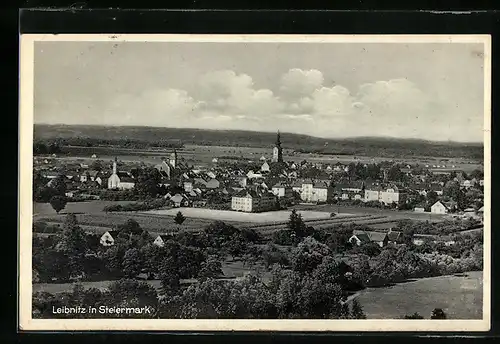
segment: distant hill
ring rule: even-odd
[[[178,142],[184,144],[236,146],[245,147],[268,147],[273,145],[276,139],[276,133],[235,130],[218,130],[175,128],[143,127],[127,127],[72,125],[54,125],[36,124],[34,132],[35,140],[74,139],[74,138],[85,139],[127,140],[142,141],[152,144],[156,142]],[[327,139],[292,133],[281,133],[281,141],[284,148],[305,152],[313,152],[323,154],[345,154],[395,157],[414,156],[463,157],[482,159],[483,155],[483,143],[435,142],[413,139],[407,139],[376,137],[364,137],[337,139]]]

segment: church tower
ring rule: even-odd
[[[283,162],[282,154],[282,150],[280,138],[280,132],[278,131],[277,135],[277,139],[275,145],[275,146],[273,149],[273,155],[272,162]]]
[[[115,157],[113,163],[113,172],[112,170],[113,174],[117,175],[115,174],[117,174],[117,157]]]

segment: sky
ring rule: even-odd
[[[270,43],[137,42],[36,42],[34,64],[34,109],[35,123],[57,124],[124,125],[182,128],[229,129],[298,133],[328,138],[368,136],[383,136],[441,141],[482,142],[484,110],[483,44],[467,43]]]

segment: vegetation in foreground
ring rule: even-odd
[[[98,235],[83,232],[73,214],[68,215],[61,231],[50,237],[35,237],[33,245],[33,282],[76,282],[73,292],[54,295],[45,292],[33,294],[34,316],[41,317],[75,316],[75,314],[52,314],[53,307],[76,305],[130,307],[152,306],[156,312],[147,316],[170,318],[362,318],[361,305],[354,303],[349,307],[346,302],[350,294],[367,286],[384,285],[413,278],[435,276],[482,269],[482,236],[464,236],[452,248],[442,245],[429,245],[426,250],[412,245],[411,231],[404,234],[401,242],[382,248],[372,244],[353,247],[347,242],[350,230],[325,231],[306,226],[299,213],[292,212],[285,235],[290,239],[286,245],[278,245],[268,242],[253,230],[237,228],[219,221],[208,225],[199,235],[181,231],[168,237],[163,248],[152,244],[153,238],[132,219],[117,227],[119,234],[114,246],[101,247]],[[262,261],[270,278],[265,278],[257,271],[237,280],[223,278],[222,263],[227,256],[241,260],[250,266]],[[81,288],[78,283],[84,281],[114,279],[107,291]],[[158,279],[162,282],[158,291],[140,278]],[[181,279],[193,279],[193,284],[181,284]],[[122,316],[146,316],[142,314],[123,314]],[[182,218],[181,214],[176,217],[179,224]],[[107,314],[114,318],[118,314]],[[91,315],[78,314],[83,317]]]

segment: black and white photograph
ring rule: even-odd
[[[149,330],[400,331],[485,331],[490,327],[490,109],[491,59],[490,37],[486,35],[82,35],[32,35],[21,36],[20,121],[20,325],[27,330],[91,330],[114,329]]]

